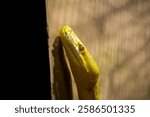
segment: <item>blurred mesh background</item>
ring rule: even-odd
[[[46,0],[46,7],[48,27],[47,27],[49,35],[49,50],[50,54],[51,70],[53,65],[53,56],[51,55],[52,45],[54,40],[59,34],[60,28],[65,24],[71,27],[85,45],[100,66],[101,72],[102,95],[102,99],[150,99],[150,0]]]

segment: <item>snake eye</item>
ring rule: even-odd
[[[79,51],[83,51],[85,49],[83,45],[79,45],[78,48],[79,46]]]

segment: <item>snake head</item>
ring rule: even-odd
[[[65,50],[67,54],[68,60],[69,58],[70,65],[72,68],[72,70],[75,66],[79,71],[79,69],[83,70],[89,74],[90,76],[90,74],[98,76],[99,74],[99,68],[97,64],[87,49],[84,45],[76,35],[72,29],[68,26],[64,25],[60,31],[60,34],[61,40],[65,49]]]

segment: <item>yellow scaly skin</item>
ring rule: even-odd
[[[95,100],[100,99],[100,95],[99,72],[99,68],[97,64],[91,55],[83,44],[70,27],[69,27],[65,25],[65,27],[64,25],[60,31],[60,34],[61,40],[67,54],[67,55],[72,72],[76,83],[79,97],[79,99],[88,100]]]

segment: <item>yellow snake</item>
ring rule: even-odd
[[[70,27],[65,25],[65,26],[62,27],[60,31],[60,39],[65,50],[69,61],[70,67],[74,77],[77,88],[79,99],[84,100],[95,100],[100,99],[100,82],[99,73],[100,73],[99,68],[97,64],[87,49],[76,35]]]

